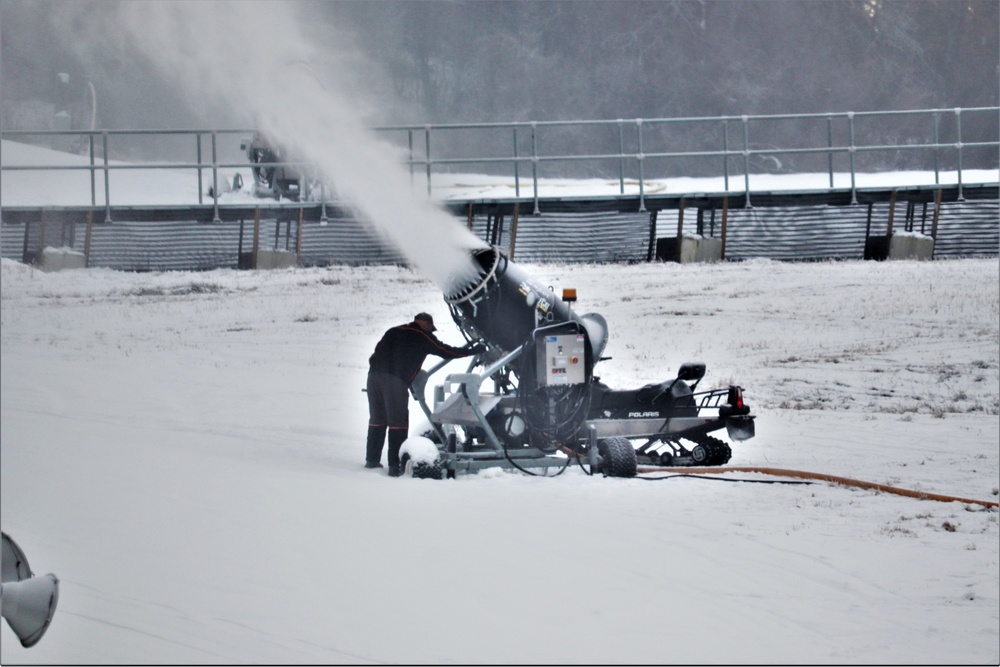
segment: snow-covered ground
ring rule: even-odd
[[[121,3],[115,34],[147,54],[145,64],[175,75],[178,103],[244,110],[326,175],[378,230],[404,247],[415,271],[397,266],[156,273],[85,269],[46,273],[4,258],[0,270],[0,525],[24,550],[35,574],[57,574],[61,592],[53,623],[38,645],[25,650],[5,623],[0,630],[0,663],[61,664],[403,663],[408,664],[995,664],[1000,662],[1000,529],[996,504],[1000,490],[1000,264],[996,258],[936,261],[594,265],[521,265],[545,285],[577,288],[580,309],[601,313],[610,324],[610,341],[596,372],[611,387],[630,388],[670,378],[689,359],[708,363],[704,387],[741,383],[757,416],[757,437],[735,445],[730,466],[751,465],[821,473],[987,503],[942,502],[824,482],[802,485],[756,483],[789,480],[759,473],[722,473],[698,477],[645,473],[634,479],[592,477],[575,467],[551,479],[495,470],[444,481],[395,478],[362,467],[367,415],[364,387],[368,355],[384,330],[429,310],[447,342],[460,343],[440,293],[452,261],[471,242],[462,226],[427,201],[426,184],[398,169],[392,152],[368,138],[357,115],[359,91],[342,82],[321,91],[313,79],[277,69],[284,62],[326,62],[339,42],[295,24],[289,3]],[[89,172],[3,171],[2,206],[90,205]],[[121,169],[109,177],[112,205],[191,204],[199,198],[195,171]],[[462,175],[436,178],[432,199],[512,197],[511,179]],[[542,196],[618,194],[618,183],[541,180]],[[824,175],[753,177],[752,190],[826,188]],[[646,182],[649,192],[721,192],[718,180]],[[933,184],[933,173],[865,175],[856,186]],[[53,157],[4,140],[0,154],[4,166]],[[248,67],[230,54],[264,43],[282,58]],[[997,183],[996,169],[962,180]],[[226,194],[223,203],[253,200],[246,191]],[[103,205],[104,180],[97,174],[97,204]],[[425,430],[413,405],[413,433]]]
[[[998,657],[998,512],[981,506],[923,500],[823,483],[795,487],[675,477],[659,481],[589,477],[575,468],[550,480],[508,473],[464,476],[452,481],[396,479],[361,467],[367,418],[363,388],[367,357],[382,330],[426,309],[437,317],[444,340],[459,342],[437,288],[416,274],[394,267],[134,274],[98,269],[45,273],[4,259],[2,275],[2,527],[23,547],[36,574],[55,573],[62,582],[53,626],[37,646],[24,650],[3,625],[2,663],[599,663],[996,663]],[[998,485],[998,287],[996,259],[934,262],[595,266],[524,266],[543,282],[578,289],[582,307],[602,313],[611,324],[611,340],[598,372],[610,385],[623,388],[668,378],[685,359],[706,360],[709,384],[742,383],[758,417],[757,438],[735,445],[731,464],[813,471],[935,493],[996,502]],[[726,479],[778,479],[733,472]]]
[[[393,267],[134,274],[97,269],[44,273],[4,258],[0,306],[0,523],[25,551],[34,572],[60,577],[59,607],[41,643],[25,650],[4,623],[0,659],[4,664],[285,663],[585,664],[836,663],[996,664],[1000,658],[1000,534],[996,507],[919,499],[823,482],[806,485],[748,483],[784,479],[753,473],[660,479],[653,472],[634,479],[590,477],[575,467],[552,479],[495,471],[444,481],[393,478],[362,467],[367,415],[364,387],[368,356],[383,330],[425,310],[435,314],[443,340],[460,344],[438,287],[419,272]],[[628,388],[671,377],[685,360],[705,360],[708,386],[740,383],[757,415],[757,438],[736,445],[730,466],[753,465],[830,474],[923,492],[996,502],[1000,485],[1000,283],[996,259],[938,261],[599,265],[522,265],[545,285],[577,288],[580,308],[606,316],[612,336],[596,374],[613,387]],[[53,190],[46,178],[4,175],[3,204],[42,202]],[[137,202],[191,200],[164,179],[128,190]],[[424,430],[415,403],[410,411],[415,434]],[[434,379],[465,367],[456,361]]]

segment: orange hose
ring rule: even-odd
[[[1000,503],[996,502],[935,494],[899,488],[886,485],[819,473],[751,466],[723,467],[714,468],[710,467],[695,468],[683,467],[651,467],[639,466],[638,473],[664,472],[682,474],[713,474],[731,472],[750,472],[781,476],[827,481],[844,485],[876,490],[926,500],[934,500],[944,502],[958,502],[981,505],[988,507],[1000,507]]]

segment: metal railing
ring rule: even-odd
[[[204,171],[211,170],[213,203],[215,207],[215,219],[218,220],[219,168],[247,168],[249,163],[226,163],[218,161],[218,135],[246,135],[253,131],[241,130],[203,130],[167,129],[163,130],[98,130],[28,131],[4,132],[0,134],[5,140],[17,137],[55,137],[64,136],[86,137],[88,149],[89,165],[18,165],[12,166],[0,164],[0,171],[90,171],[91,206],[97,208],[97,173],[103,173],[104,189],[105,222],[111,222],[110,171],[122,170],[196,169],[198,182],[198,204],[204,204]],[[196,162],[110,164],[109,136],[168,136],[172,135],[193,136],[195,140]],[[203,139],[207,134],[210,138],[211,155],[207,162],[203,155]],[[96,141],[100,138],[102,164],[97,164]]]
[[[516,198],[520,197],[520,165],[526,162],[531,164],[532,196],[538,214],[538,165],[542,163],[618,160],[619,169],[619,192],[624,195],[626,165],[631,161],[637,165],[640,211],[645,211],[645,162],[658,159],[721,158],[725,192],[730,192],[730,158],[741,158],[745,206],[751,207],[750,162],[753,157],[771,155],[826,154],[830,190],[834,188],[834,155],[848,155],[852,203],[856,203],[857,181],[856,154],[883,151],[933,151],[935,184],[940,184],[941,151],[955,151],[960,199],[962,185],[963,153],[972,147],[1000,148],[1000,140],[962,142],[962,114],[979,113],[993,114],[995,123],[1000,107],[968,108],[859,112],[642,119],[605,121],[564,121],[462,124],[384,127],[378,130],[406,132],[410,166],[423,165],[426,171],[427,191],[431,195],[432,166],[437,165],[487,164],[513,164]],[[501,157],[431,158],[432,134],[471,129],[497,129],[510,128],[514,155]],[[609,127],[618,129],[619,152],[564,155],[542,155],[538,148],[539,133],[545,129],[574,126]],[[856,121],[866,118],[925,115],[932,119],[932,137],[919,143],[893,144],[857,144]],[[827,141],[825,146],[754,148],[751,142],[751,124],[767,121],[798,121],[821,118],[827,122]],[[721,129],[722,146],[715,149],[688,151],[644,151],[643,127],[716,123]],[[954,118],[954,141],[941,142],[941,116]],[[846,123],[849,140],[846,145],[834,145],[834,123],[839,120]],[[530,155],[518,156],[518,129],[530,135]],[[742,146],[730,148],[729,126],[735,123],[741,127]],[[626,151],[625,130],[634,127],[634,151]],[[422,158],[414,150],[414,134],[423,134],[424,150]]]
[[[405,137],[411,176],[419,166],[425,174],[427,194],[432,197],[432,180],[436,168],[451,168],[458,165],[499,165],[512,170],[516,198],[521,199],[522,165],[530,165],[534,213],[539,214],[539,165],[562,163],[617,163],[620,195],[625,195],[626,171],[634,167],[637,173],[639,211],[646,211],[646,183],[651,179],[646,165],[654,161],[663,162],[698,159],[718,160],[725,191],[744,195],[744,205],[751,208],[751,162],[758,158],[781,155],[825,155],[830,189],[834,190],[834,158],[847,155],[852,203],[857,203],[857,156],[864,153],[926,151],[932,153],[935,184],[940,184],[942,156],[953,156],[961,200],[966,153],[973,148],[1000,148],[1000,139],[994,136],[985,141],[963,142],[962,118],[974,114],[985,114],[996,123],[1000,107],[978,107],[970,108],[708,117],[453,124],[376,127],[373,131],[397,139]],[[219,169],[286,167],[308,170],[308,165],[297,161],[266,162],[220,162],[217,139],[225,135],[252,135],[254,130],[171,130],[106,130],[24,131],[0,133],[4,139],[46,136],[73,136],[86,138],[89,165],[0,165],[1,171],[89,170],[91,183],[91,206],[97,208],[97,173],[103,174],[105,222],[112,222],[110,172],[120,170],[167,169],[194,169],[198,172],[198,204],[203,204],[204,172],[211,171],[214,220],[219,221]],[[110,164],[109,136],[186,135],[195,139],[195,162]],[[432,138],[469,130],[483,132],[510,132],[512,154],[496,156],[435,157]],[[539,148],[545,133],[560,128],[577,128],[588,131],[608,127],[617,132],[617,151],[605,152],[547,154]],[[755,147],[752,128],[763,123],[816,121],[825,121],[826,129],[824,145]],[[915,143],[858,143],[858,122],[863,119],[922,116],[932,120],[926,136],[906,137]],[[657,130],[698,126],[718,127],[717,140],[700,139],[705,145],[694,150],[660,150],[670,139],[655,135]],[[730,127],[739,127],[741,138],[731,142]],[[742,178],[742,188],[734,190],[730,187],[731,178]],[[996,151],[986,164],[977,168],[996,168]],[[203,156],[203,138],[210,139],[210,156]],[[528,135],[529,152],[523,155],[524,134]],[[742,168],[731,174],[731,162],[735,160]],[[836,131],[843,135],[846,126],[846,141],[834,139]],[[325,219],[326,190],[320,190]],[[422,135],[423,147],[415,146],[414,138]],[[652,139],[658,141],[657,150],[649,150]],[[948,140],[942,140],[942,131],[949,133]],[[100,141],[100,165],[96,143]]]

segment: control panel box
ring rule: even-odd
[[[537,380],[539,386],[554,386],[582,384],[586,381],[585,334],[544,335],[537,341]]]

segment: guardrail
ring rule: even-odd
[[[658,159],[721,158],[725,192],[730,192],[730,158],[741,158],[745,206],[750,207],[750,160],[756,156],[806,154],[826,154],[830,189],[834,187],[833,156],[840,154],[848,155],[852,199],[856,204],[857,176],[855,157],[857,153],[897,150],[902,151],[933,150],[935,185],[940,182],[941,151],[952,150],[956,157],[959,189],[962,187],[963,151],[975,147],[999,147],[1000,141],[962,142],[962,113],[1000,113],[1000,107],[966,108],[868,112],[858,112],[644,119],[604,121],[558,121],[511,123],[491,123],[385,127],[380,130],[407,132],[410,165],[425,164],[429,195],[433,165],[483,164],[489,163],[514,165],[515,196],[520,197],[520,163],[530,162],[532,174],[532,195],[538,212],[538,164],[550,162],[618,160],[619,166],[619,189],[624,194],[626,163],[634,161],[638,169],[640,210],[644,210],[645,186],[645,161]],[[508,157],[431,159],[431,133],[473,129],[493,129],[510,128],[515,155]],[[618,129],[619,149],[617,153],[562,155],[542,155],[538,149],[539,133],[544,129],[571,126],[612,127]],[[865,118],[926,115],[932,119],[932,140],[909,144],[857,144],[856,121]],[[782,121],[800,121],[810,119],[826,120],[826,146],[770,148],[753,148],[751,140],[751,123]],[[693,151],[644,151],[643,127],[695,124],[717,124],[721,131],[721,148]],[[849,141],[846,145],[834,145],[834,123],[839,120],[846,122]],[[941,117],[954,117],[954,141],[941,142]],[[518,129],[530,132],[531,155],[518,156]],[[729,125],[737,122],[741,128],[742,146],[730,148]],[[420,157],[414,153],[414,132],[424,135],[424,156]],[[625,127],[634,128],[634,151],[625,151]]]
[[[604,163],[617,161],[620,193],[625,194],[626,169],[634,167],[637,172],[639,211],[645,211],[645,183],[655,177],[648,172],[647,163],[699,159],[719,160],[725,193],[742,194],[745,207],[751,207],[751,161],[756,158],[783,155],[825,155],[830,189],[834,189],[834,158],[847,155],[852,203],[857,203],[857,155],[867,153],[925,151],[931,154],[936,185],[940,182],[942,157],[953,156],[960,200],[962,196],[964,156],[970,148],[1000,148],[1000,138],[964,143],[961,118],[974,114],[1000,115],[1000,107],[976,107],[972,108],[706,117],[453,124],[376,127],[373,131],[398,138],[405,135],[411,175],[418,166],[424,170],[428,197],[432,195],[432,177],[436,168],[464,165],[500,165],[512,169],[516,197],[521,198],[523,164],[530,165],[534,213],[539,214],[539,165],[574,162]],[[110,171],[152,169],[197,169],[199,205],[203,203],[203,174],[210,169],[215,220],[219,221],[219,169],[250,168],[250,162],[219,162],[218,139],[221,135],[251,135],[254,130],[83,130],[2,132],[2,138],[67,135],[87,138],[89,165],[0,165],[1,171],[89,170],[91,179],[91,205],[97,207],[97,173],[103,174],[105,219],[111,223]],[[196,162],[110,164],[109,137],[120,135],[188,135],[195,139]],[[512,154],[499,156],[434,157],[432,137],[468,130],[511,132]],[[538,146],[545,132],[559,128],[610,128],[618,132],[617,152],[545,154]],[[826,121],[825,145],[812,145],[757,148],[751,140],[754,125],[783,122]],[[914,137],[914,143],[859,143],[858,122],[863,119],[888,117],[926,117],[932,121],[926,136]],[[670,151],[649,146],[651,129],[698,126],[718,126],[720,146],[709,143],[695,150]],[[300,161],[256,162],[255,167],[309,167]],[[740,127],[740,139],[731,143],[730,126]],[[203,156],[203,137],[210,139],[210,156]],[[734,190],[730,187],[731,177],[742,179],[742,188]],[[834,142],[835,131],[843,134],[846,126],[846,142]],[[529,154],[522,154],[525,132],[528,133]],[[100,140],[101,164],[97,164],[96,140]],[[978,168],[995,168],[996,154],[991,152],[993,163]],[[731,174],[733,159],[742,167]],[[423,146],[414,143],[415,136],[423,136]],[[321,192],[321,204],[326,205],[325,192]],[[670,142],[662,136],[658,137],[661,144]],[[942,140],[943,132],[949,135],[947,142]]]

